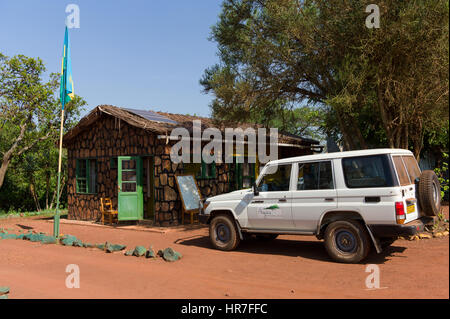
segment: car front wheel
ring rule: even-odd
[[[336,221],[327,226],[325,233],[325,246],[328,253],[335,261],[346,263],[357,263],[366,257],[370,249],[370,244],[368,235],[362,224],[356,221]]]
[[[220,250],[227,251],[234,250],[238,246],[240,239],[238,234],[233,220],[229,216],[223,215],[218,215],[212,219],[209,229],[211,243],[215,248]]]

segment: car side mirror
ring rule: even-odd
[[[259,195],[259,192],[255,182],[253,182],[253,187],[252,185],[254,195],[257,196]]]

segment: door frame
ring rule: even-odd
[[[295,174],[294,169],[294,163],[284,163],[275,165],[273,165],[278,167],[283,165],[290,166],[289,183],[289,189],[286,191],[260,191],[258,195],[254,196],[251,201],[247,206],[247,216],[249,229],[254,230],[276,230],[291,231],[295,230],[293,219],[292,203],[293,189],[293,182]],[[265,214],[261,214],[262,211],[269,211],[273,210],[274,213]]]
[[[318,160],[299,161],[293,163],[293,178],[291,186],[292,192],[292,213],[293,223],[296,229],[306,233],[308,232],[312,233],[316,231],[317,227],[317,222],[328,212],[338,209],[338,190],[335,167],[335,159],[320,159]],[[303,190],[297,190],[297,186],[299,173],[299,169],[302,164],[315,164],[325,163],[330,162],[331,176],[333,180],[333,188],[327,189]]]
[[[259,171],[258,158],[256,155],[255,159],[255,163],[248,163],[248,155],[233,154],[233,162],[229,164],[230,168],[229,179],[230,189],[234,190],[238,190],[243,189],[243,182],[245,177],[251,180],[251,185],[255,182],[259,175]],[[253,168],[253,172],[248,172],[252,175],[243,176],[243,164],[252,164]],[[240,157],[244,157],[244,163],[241,163],[236,160]]]
[[[118,175],[117,174],[118,182],[118,220],[123,221],[142,220],[143,218],[143,165],[141,156],[118,156],[118,165],[117,169]],[[136,192],[121,192],[122,180],[122,161],[125,160],[133,160],[133,158],[136,162]],[[136,216],[128,217],[121,216],[120,205],[121,207],[121,193],[128,193],[131,195],[136,195],[136,202],[137,211],[135,215]]]
[[[144,196],[147,200],[146,206],[147,210],[145,216],[142,218],[147,219],[151,219],[155,222],[156,221],[155,200],[155,174],[154,167],[155,169],[154,160],[154,155],[143,155],[142,158],[144,164],[145,162],[145,167],[143,168],[143,172],[147,169],[146,181],[145,181],[147,188],[147,192]],[[150,194],[150,197],[147,195]],[[144,202],[145,205],[145,199]]]

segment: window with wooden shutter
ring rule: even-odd
[[[97,192],[96,186],[97,176],[97,159],[76,159],[76,189],[77,193],[82,194],[93,194]]]
[[[203,179],[212,179],[216,178],[216,166],[215,162],[213,162],[209,164],[205,163],[202,159],[201,168],[201,174],[199,177]]]
[[[215,179],[216,177],[216,166],[215,162],[213,162],[209,164],[205,163],[202,159],[202,163],[185,163],[183,164],[184,174],[191,174],[196,177],[194,178],[201,179]]]

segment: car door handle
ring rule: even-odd
[[[328,201],[334,201],[334,198],[326,198],[323,200]]]
[[[379,203],[381,200],[382,199],[378,196],[366,196],[365,198],[365,202],[368,203]]]
[[[256,200],[252,201],[252,203],[264,203],[264,201],[262,200]]]
[[[285,198],[281,199],[277,200],[280,202],[287,202],[287,199]]]

